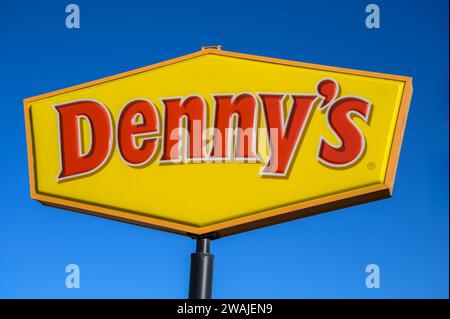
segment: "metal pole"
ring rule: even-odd
[[[212,296],[212,286],[213,268],[214,256],[210,252],[210,239],[203,238],[201,239],[197,239],[196,246],[196,252],[191,254],[190,284],[189,285],[189,299],[210,299]]]

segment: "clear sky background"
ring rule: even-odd
[[[261,1],[123,1],[71,1],[81,8],[81,28],[69,30],[65,26],[65,8],[69,1],[12,1],[0,0],[0,141],[1,145],[0,218],[0,298],[104,298],[182,298],[187,297],[190,255],[196,243],[191,239],[158,231],[46,207],[30,199],[29,192],[25,133],[22,102],[24,98],[108,76],[199,50],[202,45],[221,44],[227,50],[321,64],[413,76],[414,91],[401,154],[393,198],[299,220],[214,241],[211,248],[216,257],[213,295],[218,298],[447,298],[449,291],[449,203],[448,190],[449,84],[448,1],[376,1],[381,10],[381,29],[365,28],[365,7],[371,1]],[[65,266],[72,263],[78,264],[81,271],[81,288],[67,290]],[[365,267],[374,262],[381,269],[381,288],[367,290]]]

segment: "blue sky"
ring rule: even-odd
[[[448,58],[448,1],[376,1],[381,10],[381,29],[365,28],[365,8],[369,1],[129,1],[71,1],[81,8],[81,29],[70,30],[65,27],[65,8],[69,1],[18,1],[0,2],[1,119],[0,132],[2,176],[0,186],[0,298],[182,298],[187,297],[190,253],[194,250],[194,241],[185,237],[46,207],[30,199],[29,194],[25,133],[22,104],[24,98],[118,73],[196,51],[203,45],[220,44],[227,50],[321,64],[413,76],[414,91],[393,196],[389,199],[282,224],[214,241],[211,248],[216,256],[213,296],[220,298],[448,298],[449,253],[448,146],[449,129]],[[367,289],[365,267],[373,262],[381,268],[381,285],[380,289]],[[67,289],[65,267],[72,263],[80,265],[80,289]]]

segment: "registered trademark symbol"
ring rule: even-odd
[[[367,168],[370,170],[374,170],[376,168],[376,164],[374,162],[370,162],[367,164]]]

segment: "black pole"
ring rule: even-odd
[[[196,252],[191,254],[190,284],[189,285],[189,299],[210,299],[212,296],[212,286],[213,268],[214,256],[210,252],[210,239],[206,238],[197,239],[196,246]]]

